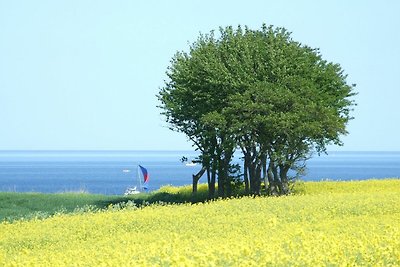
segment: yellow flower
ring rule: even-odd
[[[60,214],[44,220],[18,221],[11,223],[0,223],[0,266],[258,266],[262,265],[283,266],[355,266],[400,266],[400,180],[372,181],[359,182],[332,182],[304,183],[302,194],[279,198],[260,197],[256,198],[244,197],[239,199],[219,200],[204,204],[153,205],[140,209],[109,210],[76,214]],[[169,187],[163,189],[178,193],[180,189]]]

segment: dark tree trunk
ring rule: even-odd
[[[276,195],[278,194],[274,181],[274,175],[272,170],[273,166],[273,162],[270,160],[267,172],[268,182],[269,185],[268,186],[267,193],[271,195]]]
[[[216,181],[217,165],[217,161],[216,150],[217,142],[216,138],[212,138],[211,142],[212,142],[211,146],[210,147],[208,155],[209,157],[209,166],[211,174],[208,187],[208,198],[212,200],[215,196],[216,188]]]
[[[256,167],[255,185],[255,190],[254,194],[256,195],[260,195],[261,185],[261,168],[262,170],[261,162],[257,162]]]
[[[268,185],[267,174],[268,176],[267,171],[267,156],[264,154],[262,157],[261,161],[262,167],[262,173],[263,177],[264,185],[266,192],[268,192]]]
[[[254,162],[250,163],[250,169],[249,174],[250,172],[250,193],[255,195],[259,195],[260,194],[261,182],[261,166],[259,162]]]
[[[196,175],[192,175],[192,193],[193,195],[197,193],[198,189],[198,178],[197,180]]]
[[[289,166],[281,165],[279,167],[279,172],[281,183],[280,193],[283,195],[288,194],[289,192],[289,186],[288,177],[287,175],[290,168]]]
[[[229,195],[230,193],[229,164],[226,159],[221,159],[219,164],[218,173],[218,196],[221,197],[225,197]]]
[[[202,168],[197,174],[193,175],[192,176],[193,181],[192,188],[192,192],[193,194],[197,193],[198,186],[198,182],[202,175],[203,175],[207,168],[204,165]]]
[[[225,178],[222,164],[222,160],[219,160],[218,167],[218,197],[224,197],[225,193]]]
[[[221,197],[225,197],[230,195],[231,193],[231,177],[229,172],[230,162],[233,152],[229,151],[224,151],[224,152],[220,154],[218,165],[218,196]]]
[[[248,178],[249,170],[249,165],[248,167],[249,161],[249,156],[245,154],[244,167],[244,177],[245,189],[245,193],[246,195],[249,194],[249,176]]]
[[[280,179],[278,175],[278,172],[277,167],[274,162],[273,160],[270,160],[269,168],[270,170],[270,181],[271,179],[269,190],[271,195],[275,196],[279,194],[279,192],[278,188],[280,188]]]
[[[255,194],[256,190],[256,168],[254,163],[252,162],[249,163],[249,168],[250,184],[250,194]]]
[[[213,166],[211,170],[211,177],[209,185],[209,197],[210,199],[215,197],[215,193],[216,189],[215,191],[216,177],[216,168],[214,163],[213,162]]]
[[[229,161],[227,162],[226,158],[224,161],[225,183],[225,196],[231,196],[232,194],[231,177],[229,171]]]
[[[210,188],[211,181],[210,168],[208,165],[207,170],[207,180],[208,188]]]

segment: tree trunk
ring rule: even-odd
[[[198,186],[198,182],[202,175],[203,175],[207,168],[203,165],[202,168],[197,174],[193,175],[192,176],[193,181],[192,188],[192,192],[193,194],[197,193]]]
[[[218,170],[218,196],[221,197],[225,197],[229,195],[230,193],[230,186],[229,167],[229,163],[228,159],[222,158],[224,159],[220,159]]]
[[[264,184],[265,191],[268,192],[268,185],[267,174],[268,176],[267,171],[267,156],[265,155],[263,155],[261,160],[262,168],[262,172]]]
[[[245,193],[246,195],[249,194],[249,176],[248,178],[249,170],[249,165],[248,167],[249,162],[248,155],[245,155],[244,164],[244,177],[245,189]]]
[[[227,156],[226,154],[225,157],[223,161],[224,163],[224,170],[226,179],[225,180],[225,192],[226,196],[231,196],[232,194],[232,186],[231,181],[232,183],[232,177],[230,174],[230,163],[231,157],[230,152]]]
[[[279,195],[279,193],[278,189],[280,186],[280,179],[278,175],[277,166],[276,167],[274,161],[270,159],[269,170],[270,168],[271,180],[269,190],[271,195],[275,196]]]
[[[255,195],[260,195],[261,185],[261,168],[262,170],[261,162],[257,162],[256,165],[257,166],[256,168],[255,185]]]
[[[208,188],[210,188],[211,181],[210,168],[208,165],[207,170],[207,180]]]
[[[287,174],[290,168],[289,166],[281,165],[279,167],[279,172],[281,183],[281,188],[280,193],[283,195],[289,194],[289,186]]]
[[[215,192],[216,176],[216,168],[214,163],[213,162],[213,166],[211,170],[211,177],[209,187],[209,198],[211,199],[215,197]]]
[[[218,197],[224,197],[225,191],[225,178],[223,169],[221,160],[219,158],[218,169]]]
[[[274,181],[274,175],[272,169],[273,165],[272,167],[273,162],[270,160],[267,172],[268,181],[269,185],[268,186],[267,193],[271,195],[277,195],[278,193],[276,189],[276,187]]]
[[[250,194],[255,194],[256,190],[256,168],[254,163],[253,162],[249,162],[249,168],[250,184]]]
[[[198,189],[198,179],[195,177],[197,176],[193,174],[192,177],[192,193],[193,195],[197,193]]]

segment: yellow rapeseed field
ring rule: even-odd
[[[219,200],[204,204],[154,205],[139,209],[111,210],[79,214],[59,214],[43,220],[19,221],[0,224],[0,266],[355,266],[400,266],[400,180],[393,179],[380,181],[375,180],[359,182],[330,182],[304,183],[299,185],[297,195],[282,197],[246,197],[238,199]]]

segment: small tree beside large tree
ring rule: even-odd
[[[347,84],[346,77],[340,65],[324,61],[318,51],[293,40],[286,29],[263,25],[260,30],[256,30],[228,27],[220,29],[218,37],[212,32],[206,35],[201,35],[190,47],[189,52],[178,52],[174,57],[167,71],[168,79],[158,95],[164,115],[172,130],[183,132],[201,153],[202,172],[207,171],[210,198],[215,195],[215,184],[218,183],[218,196],[227,196],[231,194],[232,180],[230,173],[234,152],[238,148],[242,151],[244,162],[243,176],[246,192],[252,194],[260,194],[263,180],[269,194],[288,194],[289,171],[308,158],[312,152],[325,152],[328,144],[342,145],[340,136],[346,134],[346,128],[354,102],[351,98],[354,94],[354,85]],[[193,175],[193,184],[198,182],[199,176]]]

